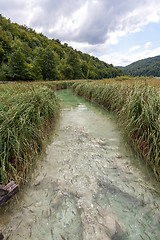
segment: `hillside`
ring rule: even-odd
[[[153,76],[160,77],[160,56],[155,56],[157,57],[152,57],[145,59],[137,61],[121,69],[123,70],[125,74],[133,76]]]
[[[85,54],[80,51],[75,50],[66,43],[62,44],[58,39],[49,39],[41,33],[37,33],[32,29],[25,26],[18,25],[17,23],[11,23],[10,19],[7,19],[0,15],[0,80],[24,80],[49,80],[78,79],[99,79],[113,77],[123,74],[122,71],[114,67],[111,63],[110,65],[92,56]]]

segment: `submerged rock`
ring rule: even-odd
[[[120,222],[115,214],[111,208],[107,208],[97,207],[96,210],[97,210],[95,213],[90,215],[90,226],[88,226],[88,224],[85,220],[84,231],[84,239],[87,240],[91,239],[93,236],[94,234],[95,238],[96,239],[107,240],[120,240],[125,238],[126,233],[124,225]],[[92,232],[90,228],[94,229],[94,232]],[[86,218],[85,214],[83,217],[85,217]]]
[[[159,198],[152,194],[160,188],[153,188],[151,192],[145,186],[149,184],[133,166],[132,166],[128,152],[125,158],[125,153],[119,149],[119,141],[114,133],[112,125],[103,118],[99,122],[99,117],[91,112],[84,111],[79,113],[74,106],[71,111],[63,111],[63,118],[59,132],[55,135],[54,140],[47,149],[47,156],[37,169],[35,177],[15,205],[10,205],[9,211],[0,216],[0,228],[2,229],[6,239],[19,240],[54,240],[125,240],[146,239],[147,234],[151,239],[159,239]]]

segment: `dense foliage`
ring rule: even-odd
[[[47,80],[75,79],[100,79],[105,78],[114,77],[118,75],[123,75],[122,71],[111,64],[110,65],[94,57],[76,50],[73,50],[73,48],[68,46],[66,43],[62,44],[59,40],[49,39],[42,34],[38,34],[32,29],[25,26],[21,26],[15,23],[11,23],[10,20],[5,18],[0,15],[0,80],[24,80],[22,81],[31,80]]]
[[[42,84],[36,84],[32,85],[27,83],[19,84],[21,83],[13,83],[11,84],[1,84],[0,87],[0,183],[8,183],[8,181],[13,180],[18,183],[23,182],[27,175],[29,168],[30,170],[32,165],[35,161],[35,157],[40,153],[46,142],[46,140],[51,129],[51,128],[55,126],[55,122],[59,115],[59,103],[57,99],[53,90],[46,86]]]
[[[125,74],[133,76],[153,76],[160,77],[160,56],[155,56],[157,57],[153,57],[137,61],[123,68],[122,68]]]
[[[59,101],[55,94],[55,90],[60,89],[65,89],[70,87],[76,82],[72,80],[73,81],[49,81],[29,83],[17,83],[0,84],[0,155],[0,184],[8,183],[11,179],[19,183],[25,181],[29,171],[35,162],[36,157],[37,157],[46,144],[48,136],[52,129],[54,129],[56,121],[59,116],[60,108]]]
[[[154,171],[155,175],[160,178],[160,88],[156,88],[152,86],[146,85],[145,80],[143,86],[141,80],[139,85],[137,80],[135,85],[131,84],[125,84],[114,82],[113,83],[113,79],[110,83],[88,83],[75,83],[73,86],[74,91],[79,95],[84,97],[88,99],[101,105],[108,110],[116,112],[120,121],[124,128],[128,139],[137,152],[149,163]]]

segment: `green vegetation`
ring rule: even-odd
[[[113,79],[105,81],[82,83],[75,83],[72,87],[74,92],[79,95],[84,97],[89,100],[102,105],[106,109],[110,111],[114,111],[117,115],[120,122],[123,126],[125,130],[126,135],[129,141],[134,148],[151,166],[154,171],[155,175],[160,179],[160,80],[158,85],[151,85],[147,84],[148,81],[151,82],[151,79],[146,79],[142,78],[134,84],[134,79],[130,79],[129,82],[123,81],[121,82],[119,78],[114,80]]]
[[[121,68],[124,72],[126,75],[137,76],[153,76],[160,77],[160,56],[155,56],[157,57],[153,57],[137,61],[123,68]]]
[[[0,166],[0,183],[6,183],[12,179],[19,183],[25,181],[29,171],[46,143],[47,138],[51,129],[55,126],[56,121],[59,115],[59,103],[54,93],[55,89],[64,89],[70,87],[79,95],[83,96],[89,100],[97,103],[107,109],[116,113],[121,124],[123,124],[128,139],[137,152],[150,164],[156,176],[160,178],[160,80],[148,78],[127,78],[125,75],[114,79],[101,80],[95,81],[86,81],[81,80],[77,81],[48,81],[29,83],[20,83],[0,84],[0,91]]]
[[[15,23],[11,23],[8,19],[5,18],[0,15],[0,81],[9,80],[15,81],[50,80],[86,79],[99,79],[119,76],[124,74],[121,69],[115,68],[112,64],[108,64],[98,59],[87,54],[84,54],[80,51],[74,50],[66,44],[61,44],[60,40],[49,39],[42,34],[38,34],[32,29],[25,26],[21,26]]]
[[[82,82],[87,80],[68,80],[66,81],[47,81],[39,83],[42,84],[46,86],[55,91],[55,90],[59,90],[64,89],[71,88],[74,83],[77,82]]]
[[[23,182],[26,177],[29,170],[37,157],[45,145],[46,140],[49,132],[51,128],[55,126],[55,122],[59,115],[59,104],[53,90],[48,87],[41,84],[14,83],[10,84],[0,85],[0,183],[6,183],[12,179],[18,183]]]

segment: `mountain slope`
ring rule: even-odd
[[[9,20],[0,15],[0,80],[24,80],[34,80],[77,79],[97,79],[113,77],[124,74],[123,72],[111,64],[110,65],[92,56],[85,54],[80,51],[74,50],[65,43],[63,44],[57,39],[49,39],[42,34],[36,33],[33,29],[13,23]]]
[[[155,56],[157,57],[152,57],[137,61],[127,66],[122,69],[123,70],[125,74],[133,76],[155,76],[160,77],[160,56]]]

